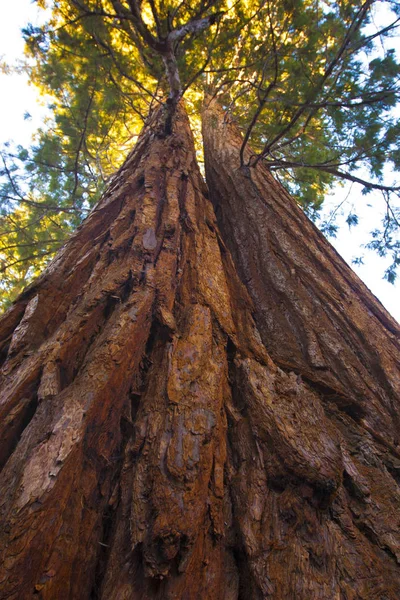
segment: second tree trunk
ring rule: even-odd
[[[221,235],[232,254],[237,269],[253,300],[255,319],[263,341],[272,358],[283,371],[307,385],[310,400],[301,405],[294,394],[290,405],[279,402],[274,406],[285,434],[277,443],[275,424],[261,435],[254,426],[251,431],[262,448],[267,475],[267,488],[274,490],[276,496],[264,493],[262,521],[270,522],[274,532],[270,538],[261,536],[255,545],[244,538],[244,548],[256,578],[263,571],[272,581],[270,595],[277,598],[395,598],[400,578],[400,486],[400,369],[399,327],[300,209],[294,200],[260,163],[256,168],[240,167],[239,153],[243,140],[237,128],[215,101],[210,101],[203,112],[203,128],[206,176]],[[322,430],[340,450],[340,485],[332,487],[332,494],[319,503],[317,499],[322,490],[318,483],[309,489],[316,464],[318,470],[329,464],[314,444],[316,438],[326,448],[309,410],[314,403],[325,417],[320,422]],[[295,444],[299,463],[292,463],[286,444]]]

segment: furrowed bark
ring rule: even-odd
[[[247,413],[238,414],[236,423],[229,428],[236,460],[233,464],[232,485],[234,519],[247,534],[242,538],[241,557],[250,565],[246,583],[255,598],[364,598],[397,598],[400,581],[400,453],[398,443],[400,424],[399,326],[307,218],[291,197],[261,164],[252,169],[240,168],[239,153],[243,140],[236,126],[214,101],[208,101],[203,112],[203,132],[207,181],[221,234],[232,255],[236,268],[253,301],[255,319],[263,341],[271,357],[293,383],[293,392],[285,383],[278,401],[270,406],[265,395],[255,413],[252,403],[259,393],[246,371],[249,363],[235,364],[236,394],[246,398]],[[241,502],[241,494],[246,487],[250,498],[252,488],[260,493],[258,529]],[[251,438],[264,457],[263,468],[256,469],[250,462],[251,454],[245,441]],[[334,439],[340,448],[341,460],[323,453],[334,446]],[[294,391],[296,385],[304,385],[308,392]],[[238,433],[239,425],[247,431],[241,438]],[[341,473],[331,471],[334,464]]]
[[[184,109],[179,105],[166,135],[165,121],[172,115],[162,107],[152,116],[136,147],[114,179],[102,200],[37,283],[30,287],[0,322],[0,341],[4,357],[1,394],[2,458],[0,514],[0,598],[16,600],[22,598],[100,600],[194,599],[229,600],[248,598],[396,598],[400,597],[398,527],[399,492],[394,476],[399,465],[394,451],[321,394],[321,390],[289,370],[280,369],[268,355],[252,316],[255,309],[222,239],[196,162],[193,142]]]
[[[228,462],[227,414],[236,414],[232,401],[230,366],[235,354],[252,362],[266,380],[278,373],[260,341],[249,308],[251,304],[220,238],[206,189],[196,164],[193,142],[184,110],[179,106],[171,121],[171,135],[165,136],[165,120],[172,118],[168,110],[160,109],[151,119],[134,150],[112,182],[101,202],[40,278],[1,320],[3,356],[1,398],[2,458],[0,516],[0,598],[84,599],[137,598],[238,598],[241,565],[235,554],[236,532],[232,517],[230,488],[226,485]]]

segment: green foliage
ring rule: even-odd
[[[372,240],[365,246],[369,249],[377,252],[379,256],[385,257],[389,255],[391,258],[391,263],[384,273],[384,278],[390,283],[394,283],[397,276],[397,271],[400,264],[400,241],[398,238],[398,232],[400,217],[400,209],[394,210],[387,203],[387,211],[382,223],[382,227],[371,232]]]
[[[349,213],[346,219],[346,222],[350,228],[358,224],[358,219],[359,221],[357,214],[353,213]]]
[[[256,0],[194,0],[190,3],[173,0],[48,0],[51,16],[44,27],[27,26],[24,31],[30,78],[51,104],[53,116],[37,134],[33,147],[28,149],[5,147],[3,153],[0,228],[0,270],[3,275],[2,288],[6,304],[36,274],[96,202],[107,181],[132,146],[149,111],[172,91],[164,63],[168,51],[172,57],[197,131],[199,108],[205,91],[219,95],[222,105],[234,115],[254,153],[251,165],[262,159],[288,188],[311,217],[316,217],[328,190],[338,178],[361,182],[367,191],[376,186],[387,194],[388,218],[372,241],[375,251],[392,253],[394,266],[386,278],[393,279],[398,253],[395,238],[398,223],[389,188],[382,184],[385,164],[400,170],[400,125],[394,110],[398,101],[400,68],[389,41],[397,27],[398,6],[388,3],[388,24],[378,34],[371,24],[376,2],[353,0]],[[360,165],[368,170],[372,180],[364,181],[357,176]],[[357,224],[357,214],[350,214],[347,221],[350,226]],[[326,233],[335,233],[335,223],[328,223]],[[175,34],[190,24],[185,34]],[[205,19],[200,28],[193,25]]]

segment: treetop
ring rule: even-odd
[[[385,182],[385,167],[400,170],[399,136],[400,126],[396,111],[399,95],[399,66],[392,42],[400,22],[399,4],[379,1],[261,0],[198,0],[193,2],[154,0],[41,0],[36,3],[50,15],[43,27],[27,26],[24,31],[27,58],[25,68],[42,93],[51,97],[52,117],[37,134],[31,149],[14,148],[11,144],[2,151],[2,175],[0,241],[2,288],[6,304],[43,267],[71,230],[75,228],[98,199],[106,183],[134,142],[151,109],[165,101],[172,111],[180,97],[185,96],[195,135],[199,128],[199,110],[205,92],[215,97],[241,128],[244,136],[240,156],[242,166],[253,168],[261,161],[281,180],[311,217],[316,216],[327,192],[337,180],[356,182],[367,192],[376,188],[383,194],[387,208],[386,217],[372,241],[378,251],[392,253],[393,264],[388,278],[393,277],[400,260],[396,232],[399,224],[398,185]],[[252,147],[251,159],[246,165],[244,148]],[[198,135],[197,144],[201,158],[201,141]]]

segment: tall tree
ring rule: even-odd
[[[127,35],[136,50],[133,60],[146,63],[154,85],[163,83],[170,96],[165,103],[152,92],[154,107],[132,153],[109,182],[99,203],[36,282],[26,289],[0,321],[0,347],[2,363],[0,414],[1,499],[0,504],[0,598],[164,599],[319,598],[399,598],[400,570],[398,411],[399,404],[398,327],[316,230],[291,197],[271,176],[271,156],[284,141],[296,144],[315,115],[318,93],[326,94],[325,83],[341,80],[336,67],[365,41],[360,30],[371,4],[326,6],[322,12],[314,4],[304,5],[307,18],[316,13],[324,23],[343,21],[342,36],[322,75],[318,60],[303,71],[313,90],[271,136],[274,143],[255,137],[255,151],[247,145],[283,74],[275,62],[284,54],[270,5],[224,7],[211,3],[173,7],[158,3],[85,3],[75,0],[70,6],[60,2],[54,14],[62,21],[49,48],[49,66],[58,54],[60,37],[74,25],[106,52],[111,70],[127,56],[117,37]],[[209,101],[203,114],[208,191],[196,162],[196,151],[181,97],[186,86],[195,81],[199,36],[208,36],[221,86],[219,59],[227,72],[239,65],[225,62],[232,51],[231,29],[219,30],[219,23],[232,10],[242,33],[234,52],[250,61],[269,55],[264,72],[276,76],[241,137],[226,111],[228,94],[219,93],[224,109]],[[300,32],[290,30],[292,15],[300,19],[300,7],[276,8],[297,48]],[[272,52],[258,55],[252,41],[261,32],[261,16],[269,25],[266,35]],[[70,79],[80,90],[81,64],[93,65],[86,44],[76,63],[80,76]],[[72,168],[72,181],[64,172],[62,194],[81,177]],[[85,153],[83,139],[75,158],[77,166]],[[310,55],[317,57],[310,26]],[[238,124],[243,107],[239,97],[236,105]],[[61,66],[56,76],[67,77]]]
[[[315,363],[317,345],[308,339],[332,333],[317,322],[303,324],[310,358],[305,369],[292,344],[292,364],[287,366],[271,344],[279,366],[268,356],[252,317],[254,311],[263,334],[265,320],[239,280],[220,233],[198,168],[187,118],[181,108],[171,117],[168,109],[159,108],[153,116],[138,143],[95,210],[38,281],[27,290],[0,322],[3,355],[1,513],[1,598],[235,598],[386,597],[394,600],[400,593],[400,573],[397,562],[400,540],[396,516],[399,504],[397,432],[392,398],[381,397],[395,377],[393,365],[380,366],[380,378],[364,380],[365,397],[359,398],[366,351],[359,339],[366,327],[350,314],[343,335],[354,338],[337,350],[358,366],[361,378],[350,362],[347,372],[326,352],[324,365]],[[371,330],[384,361],[394,343],[384,326],[373,319]],[[348,269],[347,292],[359,305],[364,289]],[[281,321],[286,309],[284,296],[275,319],[284,345],[292,341]],[[367,296],[368,306],[395,331],[394,324],[374,300]],[[291,285],[288,294],[307,304],[300,284]],[[328,296],[325,309],[336,326],[342,325]],[[293,201],[286,196],[286,209],[307,221]],[[214,199],[224,188],[224,175],[211,187]],[[339,389],[335,375],[355,390]],[[312,253],[318,254],[312,238],[307,239]],[[326,270],[328,290],[333,276]],[[336,293],[342,290],[339,274]]]
[[[266,168],[241,168],[239,152],[243,139],[237,128],[215,101],[206,102],[203,114],[203,126],[207,180],[223,237],[235,261],[235,265],[253,300],[257,324],[266,347],[282,368],[293,370],[317,386],[342,408],[374,431],[381,429],[380,436],[395,447],[399,443],[400,419],[397,408],[400,378],[399,327],[304,214],[280,183],[275,180]],[[245,159],[250,159],[250,150],[246,150]]]
[[[285,560],[285,582],[273,579],[271,589],[265,588],[263,597],[292,598],[335,598],[335,593],[347,598],[392,597],[397,592],[384,590],[374,577],[361,575],[369,554],[387,552],[386,567],[398,565],[400,534],[398,524],[388,533],[400,490],[398,472],[400,376],[400,328],[308,219],[280,183],[260,164],[254,169],[240,167],[240,150],[243,140],[237,128],[215,101],[206,102],[203,119],[207,179],[221,234],[232,254],[236,267],[253,300],[255,319],[263,341],[272,358],[285,373],[297,374],[298,382],[306,382],[311,397],[315,398],[325,419],[323,427],[340,446],[343,461],[342,480],[322,511],[316,500],[319,494],[318,485],[308,494],[303,488],[306,477],[289,460],[286,448],[274,462],[278,446],[275,436],[276,423],[270,422],[267,431],[254,420],[253,433],[263,449],[264,463],[267,467],[267,487],[264,491],[263,516],[273,514],[274,537],[282,542],[275,559],[268,536],[257,539],[244,538],[245,553],[255,565],[261,564],[260,589],[266,572],[275,572],[273,560]],[[298,405],[294,399],[289,408],[278,427],[284,428],[287,438],[294,439],[311,424],[310,406]],[[301,443],[302,449],[318,456],[311,436],[308,444]],[[312,571],[314,541],[316,545],[318,577]],[[299,460],[302,468],[311,470],[311,463],[303,454]],[[283,507],[290,507],[293,522],[288,525]],[[268,491],[272,488],[277,494],[268,508]],[[245,413],[233,425],[233,431],[247,419]],[[349,559],[349,543],[354,545],[355,554]],[[353,572],[347,581],[338,574]],[[388,572],[388,578],[394,583],[398,576]],[[275,514],[275,501],[280,508]],[[274,409],[280,413],[282,405]],[[244,510],[243,519],[249,518]]]

